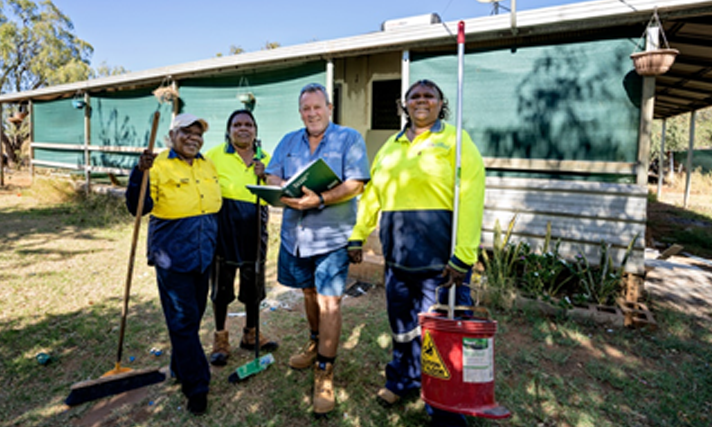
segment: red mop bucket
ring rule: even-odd
[[[511,415],[508,410],[494,401],[494,338],[497,328],[497,322],[486,319],[471,317],[448,319],[445,313],[430,312],[419,314],[419,321],[422,331],[422,374],[421,397],[427,403],[439,409],[472,416],[496,419],[506,418]]]

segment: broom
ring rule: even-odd
[[[257,300],[256,320],[255,335],[256,333],[255,344],[255,359],[237,368],[228,378],[229,383],[236,383],[244,381],[250,377],[263,371],[276,361],[271,353],[269,353],[261,357],[260,356],[259,308],[260,302]],[[256,285],[259,281],[262,267],[261,262],[262,236],[262,214],[261,201],[258,195],[256,199],[257,217],[257,247],[255,267],[255,279]],[[264,156],[261,149],[261,144],[260,140],[255,140],[255,160],[261,160]],[[261,180],[258,176],[256,184],[261,185]]]
[[[128,310],[128,305],[138,236],[147,188],[149,172],[144,171],[140,188],[138,205],[135,220],[124,295],[119,337],[117,356],[114,369],[107,372],[98,379],[79,382],[71,386],[70,393],[65,402],[68,406],[74,406],[86,402],[164,381],[166,376],[156,368],[151,368],[139,370],[134,370],[121,366],[123,344]],[[151,132],[149,140],[148,151],[152,151],[154,146],[160,114],[157,110],[153,116]]]

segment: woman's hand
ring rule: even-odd
[[[139,156],[138,168],[141,172],[148,170],[153,166],[153,162],[157,155],[147,149]]]
[[[255,175],[259,178],[260,182],[264,182],[266,179],[265,169],[265,165],[259,160],[254,159],[256,160],[253,160],[254,166],[254,171]]]
[[[467,273],[463,273],[456,270],[449,265],[446,265],[445,269],[443,270],[442,277],[447,277],[447,280],[442,286],[450,288],[453,284],[457,286],[461,286],[463,282],[467,275]]]
[[[358,248],[360,249],[348,249],[348,255],[350,262],[350,263],[357,264],[361,263],[363,258],[363,253],[362,249]]]

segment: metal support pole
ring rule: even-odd
[[[180,106],[180,101],[179,97],[175,97],[172,101],[172,109],[171,122],[178,115]],[[171,85],[172,87],[175,91],[175,93],[178,93],[178,85],[176,81],[172,81]]]
[[[32,144],[35,140],[34,135],[34,105],[31,99],[28,103],[28,108],[30,120],[30,127],[29,142],[30,146],[29,155],[29,163],[31,183],[32,185],[34,182],[34,166],[33,162],[35,158],[34,154],[34,149]]]
[[[402,54],[401,71],[401,105],[405,106],[405,95],[410,85],[410,67],[409,50],[404,50]],[[405,128],[406,120],[405,114],[401,114],[401,128]]]
[[[4,123],[0,123],[0,187],[4,187],[4,171],[5,167],[4,162],[4,142],[3,144],[4,136]],[[0,120],[2,120],[2,108],[4,104],[0,103]]]
[[[326,65],[326,89],[329,100],[333,103],[334,101],[334,64],[333,59],[329,58]]]
[[[91,142],[91,110],[90,97],[88,93],[84,93],[84,100],[85,104],[84,111],[84,164],[85,186],[86,195],[88,196],[91,192],[91,157],[89,149]]]
[[[662,126],[661,138],[659,158],[658,165],[658,172],[657,195],[657,200],[660,201],[662,193],[662,189],[664,170],[665,141],[666,135],[666,119],[663,119]]]
[[[693,157],[695,134],[696,111],[692,111],[690,114],[689,135],[689,140],[687,157],[686,166],[686,178],[684,198],[684,208],[688,208],[689,200],[691,183],[691,179],[693,163]]]

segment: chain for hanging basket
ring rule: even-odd
[[[151,93],[157,98],[159,103],[171,102],[174,100],[179,98],[178,90],[174,87],[172,78],[170,76],[166,76],[163,80],[160,86]]]
[[[642,76],[654,76],[661,75],[667,72],[674,62],[676,57],[680,52],[676,49],[671,49],[666,38],[663,27],[660,21],[656,8],[641,38],[643,43],[639,41],[636,45],[636,51],[642,44],[644,47],[648,28],[655,26],[659,27],[665,48],[640,52],[633,52],[630,56],[633,61],[636,72]]]

